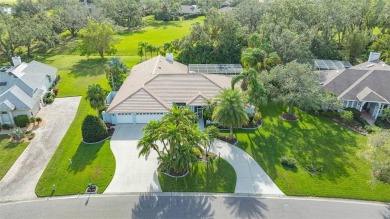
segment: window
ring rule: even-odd
[[[175,105],[179,107],[187,106],[186,105],[186,103],[182,102],[174,102],[173,105]]]

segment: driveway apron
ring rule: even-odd
[[[142,129],[146,124],[119,124],[115,126],[115,131],[110,142],[111,149],[115,157],[116,165],[115,173],[113,179],[103,194],[112,194],[138,192],[162,192],[157,175],[157,169],[158,165],[157,160],[157,152],[152,151],[146,161],[144,156],[138,157],[139,151],[136,147],[139,139],[143,136]]]
[[[252,157],[244,151],[237,147],[228,143],[216,139],[211,148],[211,152],[221,156],[221,157],[229,162],[233,167],[235,171],[237,176],[237,180],[235,189],[235,193],[243,193],[265,195],[285,195]]]
[[[40,117],[47,122],[44,126],[35,130],[35,137],[13,165],[4,177],[0,182],[0,202],[20,200],[26,200],[36,198],[35,189],[39,179],[51,158],[75,117],[81,97],[70,97],[68,98],[56,98],[53,103],[44,107],[38,112],[37,117]]]

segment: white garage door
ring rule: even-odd
[[[117,116],[117,122],[118,124],[123,123],[133,123],[133,117],[131,113],[118,113]]]
[[[136,116],[136,123],[147,123],[151,121],[152,120],[156,120],[160,119],[163,115],[163,113],[137,113]]]

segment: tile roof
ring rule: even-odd
[[[167,61],[165,57],[157,56],[133,67],[130,74],[125,81],[106,111],[109,113],[130,112],[165,112],[175,103],[188,103],[194,106],[194,103],[202,105],[201,99],[204,98],[212,99],[224,88],[229,88],[231,83],[231,77],[224,75],[198,74],[190,74],[186,65],[176,62]],[[137,94],[142,89],[142,93]],[[137,93],[136,97],[131,97]],[[202,98],[200,98],[198,98],[200,93]]]
[[[382,62],[366,62],[346,70],[340,73],[323,86],[324,88],[338,95],[338,99],[349,100],[353,100],[371,102],[377,102],[390,103],[390,66],[389,66]]]

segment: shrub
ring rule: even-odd
[[[309,172],[312,173],[319,173],[323,172],[323,168],[322,165],[315,164],[311,163],[311,164],[306,165],[305,169]]]
[[[12,139],[18,141],[22,139],[23,137],[24,139],[25,134],[25,133],[26,132],[19,127],[15,127],[11,133],[9,134]]]
[[[53,92],[56,97],[59,91],[59,89],[58,88],[54,88],[53,91]]]
[[[327,117],[335,117],[339,116],[339,113],[336,111],[322,111],[321,110],[320,115]]]
[[[369,126],[371,125],[365,120],[365,119],[360,117],[358,120],[364,127]]]
[[[36,118],[32,116],[32,118],[31,116],[29,120],[31,121],[29,122],[35,124],[36,120]]]
[[[260,121],[261,121],[262,117],[262,116],[261,112],[258,111],[257,110],[253,116],[253,121],[257,123]]]
[[[45,94],[43,98],[43,102],[46,104],[49,104],[54,102],[55,94],[53,92],[49,92]]]
[[[27,140],[31,140],[35,137],[35,133],[30,131],[27,131],[25,134],[25,136],[29,139]]]
[[[375,131],[375,126],[369,125],[365,125],[364,127],[368,133],[371,133]]]
[[[286,166],[292,168],[296,167],[296,163],[297,163],[296,159],[291,157],[284,156],[280,159],[280,163],[284,166]]]
[[[349,123],[354,119],[353,114],[351,111],[345,110],[341,112],[340,115],[341,119],[346,123]]]
[[[107,129],[104,123],[99,117],[91,115],[87,115],[84,120],[82,126],[82,136],[84,141],[87,142],[97,142],[106,138],[108,135]]]
[[[21,127],[22,128],[27,126],[30,122],[30,120],[27,115],[21,115],[14,117],[14,122],[17,127]]]
[[[6,124],[3,124],[2,127],[2,129],[7,130],[11,129],[10,128],[10,125]]]
[[[353,120],[354,119],[358,120],[359,119],[361,114],[360,111],[354,108],[345,108],[344,111],[348,111],[352,112],[353,116]]]
[[[390,167],[382,167],[380,168],[375,171],[374,172],[374,177],[381,181],[386,183],[390,183]]]
[[[38,117],[36,117],[36,121],[38,124],[39,126],[40,122],[42,122],[42,118]]]

